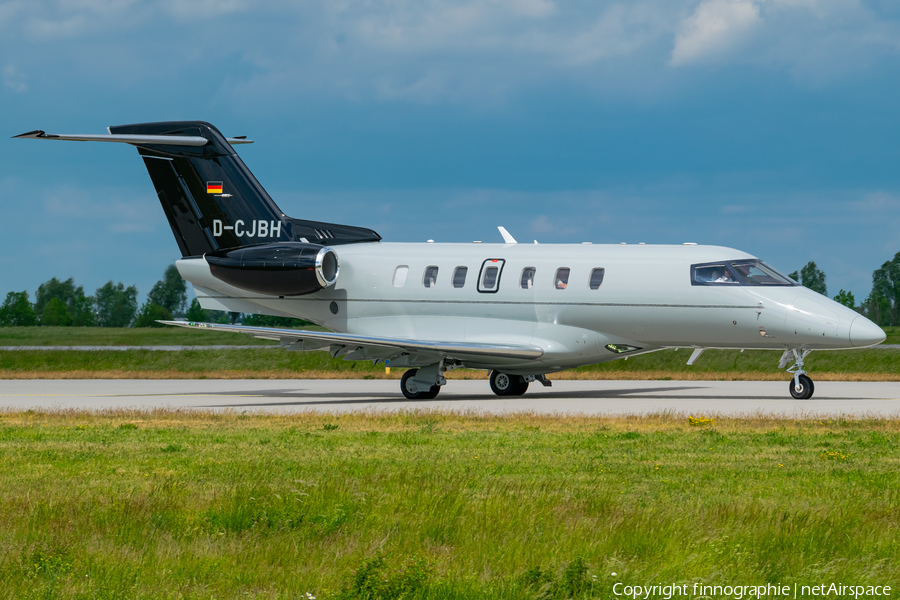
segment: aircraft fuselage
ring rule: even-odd
[[[537,360],[465,364],[474,368],[502,368],[511,373],[547,373],[580,365],[598,363],[668,347],[766,349],[803,348],[813,350],[862,347],[880,342],[884,334],[858,313],[800,285],[692,285],[692,265],[754,258],[746,253],[725,247],[688,245],[499,244],[379,243],[346,244],[335,248],[340,261],[340,274],[334,286],[298,297],[274,297],[240,291],[212,277],[203,258],[177,261],[182,275],[193,283],[204,308],[297,316],[341,333],[454,342],[504,342],[539,346],[545,353]],[[493,286],[484,286],[485,268],[498,268]],[[603,268],[602,284],[591,290],[591,276]],[[564,287],[559,284],[560,269],[569,269]],[[525,269],[535,269],[530,285]],[[460,278],[456,269],[466,268],[465,279]],[[620,353],[608,348],[635,348]],[[416,367],[414,356],[406,364]]]

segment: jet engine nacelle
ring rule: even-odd
[[[334,284],[339,274],[339,260],[333,249],[318,244],[294,242],[279,242],[268,244],[215,251],[203,255],[213,276],[237,288],[266,295],[295,296],[312,293]]]

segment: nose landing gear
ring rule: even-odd
[[[798,399],[807,399],[811,398],[814,392],[814,383],[803,368],[805,358],[812,351],[808,349],[792,349],[785,351],[780,361],[779,368],[784,368],[788,361],[792,358],[794,359],[794,364],[785,370],[790,373],[794,373],[794,377],[790,383],[790,392],[793,398]]]
[[[806,375],[796,374],[795,379],[790,382],[790,392],[793,398],[798,399],[808,399],[813,395],[814,389],[813,381]]]

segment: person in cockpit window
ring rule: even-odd
[[[715,279],[715,282],[722,283],[736,283],[734,279],[733,279],[729,270],[725,269],[723,273],[719,277]]]

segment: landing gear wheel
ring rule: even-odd
[[[521,376],[514,376],[516,387],[512,394],[513,395],[520,396],[525,394],[529,386],[529,382],[525,378]]]
[[[436,385],[432,386],[429,390],[412,392],[408,386],[408,385],[418,372],[418,369],[411,369],[406,372],[401,379],[401,390],[406,399],[415,400],[434,399],[439,393],[442,386]]]
[[[807,399],[811,398],[814,392],[814,385],[812,380],[808,376],[800,374],[798,378],[799,385],[801,389],[797,392],[793,379],[789,382],[790,392],[793,398],[798,399]]]
[[[517,375],[511,375],[494,371],[490,375],[490,385],[492,390],[496,395],[500,396],[523,395],[526,391],[529,384],[524,377]]]

